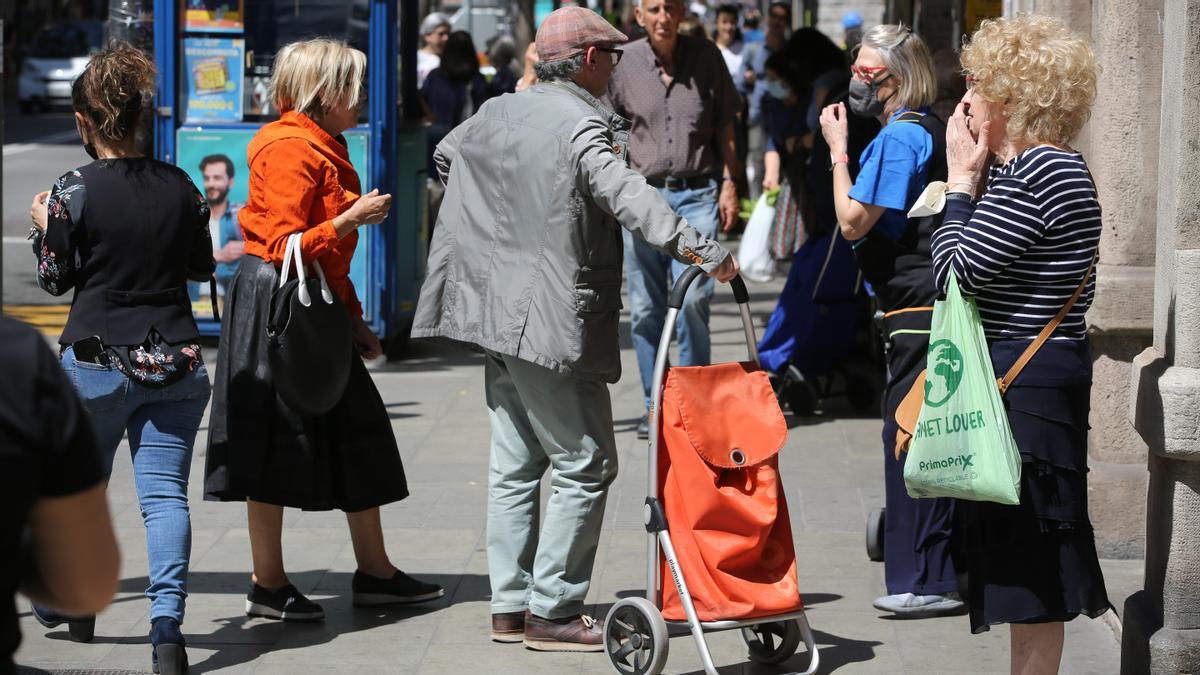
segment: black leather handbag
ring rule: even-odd
[[[332,409],[344,394],[354,353],[352,342],[350,318],[341,300],[331,292],[319,263],[315,259],[310,263],[316,274],[315,278],[306,276],[300,249],[301,233],[289,236],[280,277],[280,282],[271,299],[267,329],[268,337],[268,361],[277,394],[290,408],[303,415],[320,415]],[[294,267],[295,277],[289,278]]]

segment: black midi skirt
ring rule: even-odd
[[[1090,348],[1086,341],[1047,342],[1003,398],[1011,429],[1022,459],[1019,506],[1011,506],[985,502],[958,501],[959,527],[967,575],[967,594],[972,632],[978,633],[1000,623],[1040,623],[1069,621],[1080,614],[1096,617],[1110,608],[1088,513],[1087,458],[1091,379]],[[990,347],[996,374],[1001,376],[1029,342],[1003,341]]]
[[[406,478],[387,410],[362,360],[355,355],[344,397],[331,411],[319,416],[304,416],[290,409],[278,396],[273,385],[267,351],[267,324],[270,299],[280,280],[275,267],[254,256],[245,255],[227,291],[215,376],[205,470],[205,499],[223,501],[256,501],[311,510],[359,511],[404,499],[408,494]]]

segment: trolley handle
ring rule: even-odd
[[[669,297],[668,306],[677,310],[681,309],[687,291],[696,278],[703,274],[703,269],[694,265],[688,267],[676,281]],[[740,274],[734,277],[729,283],[733,291],[735,301],[739,304],[745,304],[749,302],[749,294]]]

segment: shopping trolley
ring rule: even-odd
[[[674,526],[686,549],[676,550],[667,513],[673,506],[664,507],[662,477],[659,472],[664,431],[664,382],[668,372],[668,356],[677,318],[688,288],[703,271],[693,265],[682,274],[671,291],[666,318],[657,353],[652,386],[651,431],[649,438],[648,487],[644,510],[644,523],[647,533],[647,580],[645,597],[622,598],[608,612],[604,624],[605,650],[615,671],[624,675],[657,675],[665,667],[669,651],[668,626],[686,627],[691,631],[707,675],[718,675],[705,638],[706,632],[740,629],[750,660],[764,664],[779,664],[791,657],[803,640],[810,657],[805,675],[814,674],[819,664],[819,652],[795,583],[795,557],[782,489],[778,484],[777,470],[773,475],[775,484],[760,493],[762,499],[778,499],[780,527],[772,529],[772,536],[787,543],[783,546],[776,544],[773,553],[790,557],[789,574],[772,582],[774,586],[789,586],[795,600],[782,612],[746,618],[700,617],[689,586],[689,574],[695,575],[693,580],[709,584],[711,569],[687,569],[680,559],[694,562],[702,555],[691,531],[683,532],[678,518]],[[721,376],[762,378],[753,392],[760,393],[765,386],[764,400],[776,415],[780,413],[764,374],[758,367],[757,343],[749,307],[749,295],[741,278],[736,276],[730,283],[740,311],[750,362],[678,369],[698,374],[703,369],[722,369]],[[775,471],[777,447],[772,451],[770,462],[756,467],[737,446],[728,452],[733,468],[746,464],[746,471]],[[668,599],[673,613],[682,608],[684,617],[669,622],[664,616]],[[679,423],[673,407],[668,412],[674,430]],[[662,586],[664,573],[669,575],[674,588]],[[723,420],[705,419],[702,424],[721,425]],[[673,497],[686,501],[675,483]],[[695,481],[695,490],[712,488]],[[724,469],[714,466],[716,476],[724,475]],[[711,614],[714,603],[707,603],[707,612]],[[782,427],[782,438],[786,438],[786,426]]]

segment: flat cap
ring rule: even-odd
[[[544,19],[537,31],[535,40],[539,60],[543,62],[551,62],[569,58],[585,52],[588,47],[599,45],[623,44],[628,40],[627,36],[613,27],[593,10],[579,6],[568,6],[556,10]]]

